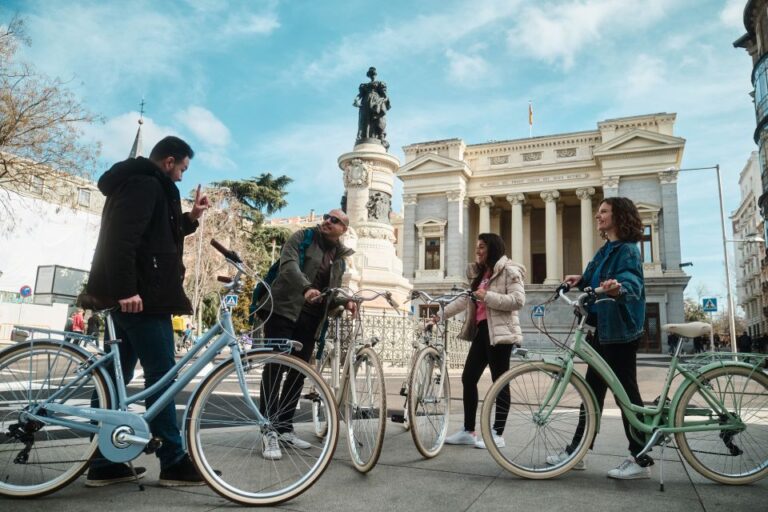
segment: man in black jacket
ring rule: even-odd
[[[103,304],[120,306],[112,315],[119,344],[123,375],[127,384],[132,378],[137,361],[141,362],[147,388],[158,381],[175,363],[171,314],[191,314],[192,308],[182,286],[185,270],[182,260],[184,237],[195,231],[199,219],[209,205],[207,197],[201,194],[199,185],[191,212],[182,214],[179,190],[174,182],[180,181],[194,153],[190,146],[179,138],[168,135],[154,147],[149,158],[132,158],[116,164],[99,178],[98,187],[106,197],[101,227],[86,292]],[[171,400],[150,423],[152,434],[162,440],[162,445],[156,452],[161,464],[160,486],[200,485],[204,483],[183,448],[176,418],[175,402]],[[134,478],[128,465],[112,463],[97,456],[90,464],[86,486],[102,486]],[[146,400],[146,408],[150,406],[170,384]],[[136,468],[137,476],[143,476],[146,468]]]

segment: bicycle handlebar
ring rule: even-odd
[[[418,290],[412,290],[410,300],[421,298],[429,303],[436,303],[444,306],[454,301],[463,296],[473,297],[473,294],[472,290],[466,289],[461,289],[458,293],[452,294],[447,294],[434,297],[431,296],[426,292]]]
[[[235,263],[243,263],[242,259],[239,256],[235,251],[226,248],[220,243],[214,239],[211,239],[210,244],[226,258],[230,260]]]
[[[329,288],[321,293],[319,297],[331,297],[340,296],[344,299],[353,301],[359,304],[366,301],[371,301],[383,296],[392,309],[398,310],[400,306],[394,299],[390,291],[379,291],[367,289],[358,290],[357,292],[351,293],[347,288]],[[370,292],[374,294],[372,297],[366,297],[360,294],[363,292]]]

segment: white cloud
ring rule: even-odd
[[[301,73],[292,68],[285,73],[286,79],[293,81],[325,81],[356,70],[365,70],[372,63],[381,66],[385,63],[433,51],[436,47],[445,48],[466,36],[494,24],[502,23],[506,19],[518,15],[521,0],[475,0],[471,6],[471,16],[467,12],[467,5],[463,3],[451,9],[447,7],[438,13],[427,16],[421,14],[399,24],[378,26],[375,30],[367,30],[345,36],[340,43],[326,50],[316,59],[308,63],[300,63],[295,66],[301,68]]]
[[[640,54],[636,58],[629,66],[627,70],[621,74],[621,80],[624,85],[619,90],[619,94],[625,101],[645,97],[649,95],[655,95],[665,83],[666,71],[666,62],[660,58],[651,56],[644,54]]]
[[[726,0],[725,6],[724,6],[719,15],[720,21],[726,26],[730,28],[739,29],[743,31],[745,30],[743,16],[745,5],[745,0]]]
[[[549,2],[525,8],[520,16],[516,17],[516,23],[508,32],[508,43],[511,51],[520,52],[551,63],[559,62],[565,70],[570,69],[574,65],[577,55],[588,48],[595,50],[596,46],[612,44],[610,40],[613,35],[618,34],[625,39],[628,33],[636,31],[662,18],[668,10],[673,8],[676,0],[650,0],[643,2],[628,2],[624,0],[572,0],[566,3],[560,2]]]
[[[176,115],[176,119],[204,143],[220,147],[225,147],[229,145],[231,140],[231,136],[230,131],[225,124],[221,121],[210,111],[202,107],[193,105],[182,111]]]
[[[469,87],[480,85],[486,86],[495,79],[490,73],[490,67],[488,61],[480,55],[475,54],[473,55],[460,53],[448,48],[445,53],[449,65],[448,74],[452,82],[462,86]]]
[[[222,30],[223,33],[234,35],[240,34],[253,35],[268,35],[280,27],[280,22],[274,13],[265,15],[256,15],[234,16],[230,17],[228,21]]]
[[[131,149],[139,126],[137,122],[140,116],[138,112],[128,112],[106,120],[105,124],[92,125],[83,128],[85,138],[100,142],[102,146],[101,159],[109,165],[127,158]],[[174,129],[169,127],[158,124],[151,118],[144,117],[142,127],[142,156],[148,156],[153,146],[162,138],[168,135],[178,135]]]

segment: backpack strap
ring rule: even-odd
[[[314,231],[311,227],[305,230],[304,237],[299,247],[299,267],[303,272],[306,249],[312,244]]]

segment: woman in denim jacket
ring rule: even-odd
[[[603,287],[607,295],[615,300],[601,302],[592,306],[586,323],[596,328],[594,335],[587,335],[587,340],[610,366],[624,387],[632,403],[642,406],[643,402],[638,387],[636,369],[636,352],[644,330],[645,298],[643,267],[637,243],[641,240],[643,227],[637,208],[631,200],[621,197],[613,197],[602,200],[596,215],[597,229],[606,242],[598,251],[581,275],[567,275],[564,282],[582,290],[586,287]],[[608,472],[608,477],[619,479],[650,478],[650,467],[654,460],[647,455],[637,457],[643,446],[632,437],[629,423],[622,410],[622,419],[631,455],[616,468]],[[594,392],[602,412],[607,386],[600,375],[590,367],[586,375],[587,382]],[[572,444],[564,449],[570,453],[571,447],[577,446],[583,434],[583,422],[579,423]],[[566,455],[562,453],[548,457],[548,463],[556,464]],[[583,460],[573,469],[586,469],[585,461]]]

